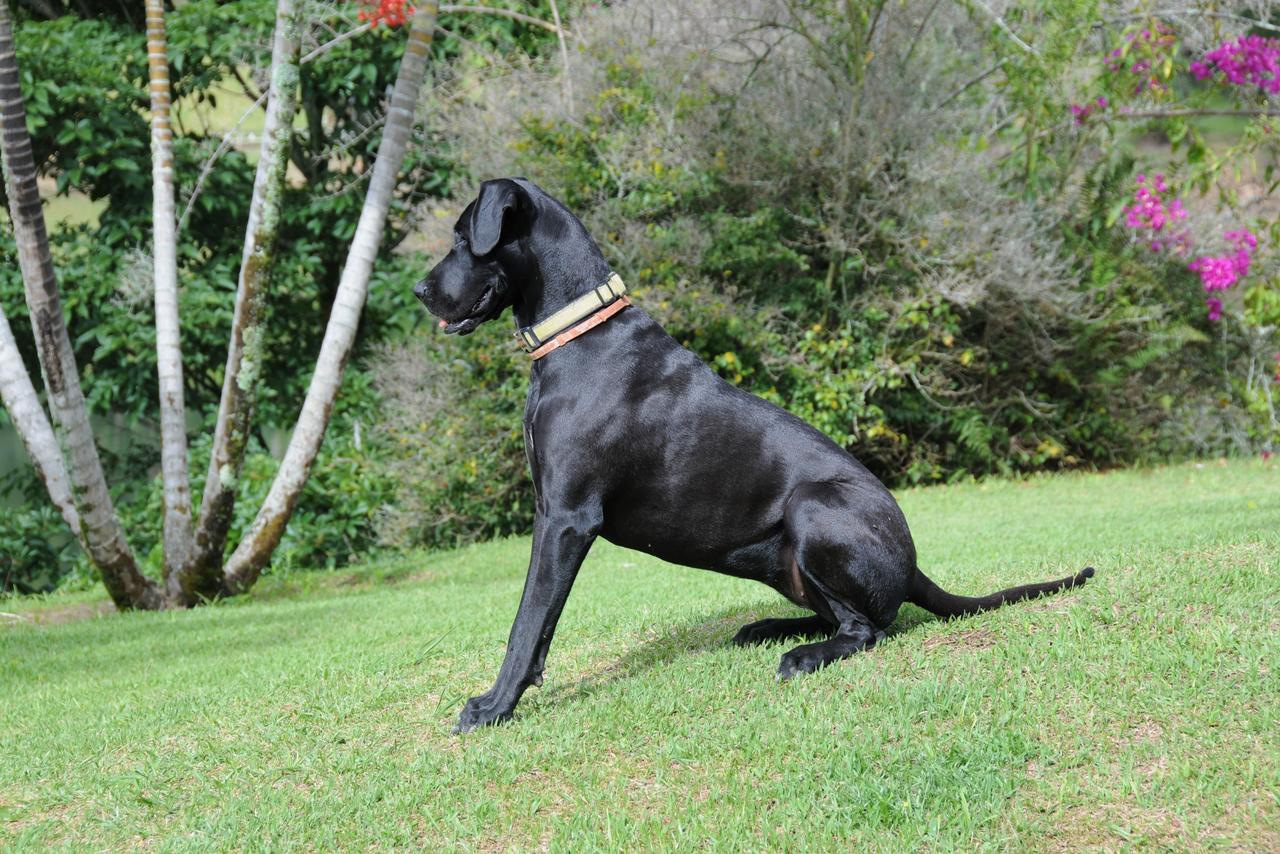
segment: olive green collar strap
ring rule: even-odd
[[[627,287],[616,273],[611,273],[607,281],[540,321],[530,326],[520,328],[516,334],[517,341],[526,352],[533,353],[561,333],[593,314],[610,305],[625,295]]]

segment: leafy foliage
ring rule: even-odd
[[[55,226],[51,238],[67,319],[89,404],[97,419],[128,424],[133,440],[106,457],[134,549],[154,557],[159,546],[160,506],[154,466],[158,457],[155,350],[152,321],[150,244],[152,199],[145,42],[142,16],[119,8],[81,19],[72,14],[45,20],[21,11],[16,41],[39,174],[60,194],[92,201],[94,216],[86,224]],[[220,392],[257,148],[252,135],[261,115],[245,108],[264,91],[274,6],[270,0],[192,0],[166,12],[172,83],[175,169],[181,218],[178,251],[186,401],[193,433],[210,433]],[[266,449],[268,436],[294,423],[364,199],[370,167],[380,141],[384,101],[397,73],[405,42],[403,32],[381,29],[338,44],[302,67],[300,106],[279,244],[265,309],[269,336],[258,403],[258,451],[249,461],[238,506],[241,515],[254,511],[276,466]],[[411,231],[414,206],[447,191],[456,172],[448,151],[419,124],[392,201],[389,222],[342,407],[368,423],[373,400],[360,367],[366,342],[412,324],[410,287],[424,262],[396,249]],[[275,563],[331,565],[370,547],[384,491],[369,473],[367,446],[356,447],[349,436],[330,439]],[[472,44],[510,51],[546,42],[550,33],[506,18],[470,15],[441,21]],[[29,366],[37,366],[11,237],[0,233],[0,297]],[[304,51],[357,26],[355,4],[313,6]],[[438,64],[459,60],[459,37],[445,34],[433,46]],[[191,465],[197,493],[206,467],[208,445],[195,440]],[[35,477],[24,469],[15,488],[36,498]],[[26,584],[45,586],[32,561],[23,562]],[[35,515],[32,524],[47,523],[50,540],[61,525],[55,516]],[[66,560],[50,563],[52,579],[64,571]]]
[[[579,17],[573,99],[552,97],[560,66],[498,74],[488,87],[442,105],[473,175],[527,174],[579,213],[644,306],[727,380],[773,400],[829,434],[890,483],[904,484],[991,474],[1107,465],[1232,447],[1245,407],[1221,404],[1220,361],[1239,358],[1240,345],[1213,335],[1186,264],[1151,252],[1114,226],[1131,193],[1139,148],[1122,125],[1095,139],[1074,122],[1061,82],[1096,49],[1095,22],[1111,7],[1094,2],[1009,8],[1004,24],[1035,39],[1034,50],[1024,50],[977,8],[972,17],[931,4],[863,4],[853,16],[837,3],[774,3],[761,0],[728,21],[710,4],[650,4],[643,12],[612,9]],[[394,446],[411,448],[418,465],[387,470],[430,519],[388,528],[392,541],[445,544],[527,527],[505,510],[528,505],[517,429],[523,389],[503,335],[477,335],[459,345],[420,335],[380,356],[382,372],[425,376],[414,392],[392,383],[382,389],[395,424]],[[1137,80],[1126,65],[1103,89],[1114,105]],[[1140,83],[1166,80],[1153,37]],[[492,496],[520,496],[495,511]]]

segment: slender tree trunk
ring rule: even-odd
[[[0,143],[10,210],[28,306],[53,419],[69,468],[70,482],[80,520],[84,543],[116,605],[122,608],[156,608],[164,605],[164,598],[157,586],[141,575],[112,506],[92,432],[58,292],[36,180],[36,174],[20,86],[8,4],[0,2]]]
[[[196,533],[196,554],[190,586],[201,595],[210,596],[220,591],[223,550],[234,509],[236,491],[246,448],[265,348],[262,314],[265,293],[273,261],[298,91],[301,4],[296,0],[278,0],[271,64],[271,80],[262,142],[239,277],[232,331],[212,453]]]
[[[2,308],[0,308],[0,400],[10,416],[38,475],[45,486],[52,501],[78,540],[83,544],[78,513],[75,509],[62,456],[53,430],[39,400]]]
[[[385,228],[387,215],[398,172],[402,166],[424,77],[439,4],[432,0],[420,3],[412,19],[409,36],[393,93],[369,188],[341,279],[308,393],[282,463],[269,492],[252,525],[227,562],[225,584],[227,592],[238,593],[250,588],[276,548],[301,494],[326,431],[368,291],[369,280]]]
[[[184,389],[179,320],[172,138],[169,113],[171,101],[163,0],[146,0],[147,47],[149,66],[153,184],[153,247],[155,319],[161,436],[161,467],[164,491],[163,539],[167,594],[188,604],[195,597],[186,570],[193,550]]]

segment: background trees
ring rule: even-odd
[[[204,53],[220,36],[186,42],[189,52],[167,62],[163,8],[151,7],[147,47],[150,58],[154,164],[152,289],[156,295],[163,434],[163,544],[150,550],[150,569],[164,576],[160,586],[140,572],[106,491],[75,373],[76,361],[64,326],[36,189],[36,162],[21,146],[30,147],[17,79],[19,61],[10,50],[5,56],[10,80],[5,103],[6,162],[13,223],[33,319],[51,319],[47,334],[37,323],[40,364],[54,364],[47,341],[57,344],[58,367],[48,383],[55,422],[72,454],[68,467],[83,543],[120,607],[190,605],[203,598],[246,589],[271,556],[297,503],[331,415],[341,375],[355,338],[374,257],[379,250],[389,212],[402,215],[425,179],[402,166],[436,23],[436,5],[427,3],[410,17],[407,49],[402,37],[390,91],[354,92],[362,82],[378,83],[376,65],[348,78],[353,85],[327,88],[336,105],[328,108],[323,85],[300,93],[300,65],[352,40],[346,32],[302,55],[303,42],[316,34],[303,27],[303,7],[282,1],[270,28],[271,54],[260,80],[245,79],[243,40],[223,43],[229,54],[222,64]],[[176,319],[172,157],[167,107],[172,98],[168,70],[189,64],[205,73],[204,85],[187,93],[196,112],[203,101],[216,107],[212,86],[229,75],[266,105],[230,332],[231,342],[220,377],[222,389],[214,430],[199,515],[193,526],[184,433],[186,425]],[[223,556],[233,526],[242,466],[253,434],[254,409],[273,360],[288,364],[289,391],[309,390],[285,460],[241,550]],[[271,326],[267,294],[282,285],[277,247],[288,239],[286,171],[292,164],[303,177],[293,184],[316,194],[357,196],[356,202],[295,212],[293,222],[319,232],[325,252],[300,239],[291,245],[294,261],[312,268],[352,247],[341,266],[335,262],[328,272],[343,271],[331,303],[294,278],[311,303],[289,313],[303,341]],[[228,146],[220,143],[194,176],[185,204],[210,203],[208,180]],[[87,115],[64,119],[57,141],[92,146],[96,138]],[[323,360],[312,377],[298,366],[297,353],[306,353],[324,329]],[[299,154],[293,130],[295,107],[301,102],[310,112],[306,145]],[[207,246],[183,260],[185,270],[208,270],[207,261],[229,248]],[[126,215],[114,234],[123,244],[136,239],[144,229]],[[350,185],[330,193],[320,180],[329,172],[348,176]],[[117,189],[108,176],[86,196],[99,189],[113,207]],[[63,480],[42,466],[52,496],[60,496]],[[116,92],[98,89],[96,100],[124,100]],[[111,343],[136,354],[136,338]],[[130,103],[114,118],[132,126]],[[144,414],[154,409],[140,393],[134,403]],[[227,21],[212,13],[202,32]],[[334,138],[340,112],[352,120]],[[64,404],[57,380],[65,377],[69,396]],[[138,275],[141,264],[120,271],[121,278]],[[196,350],[208,359],[211,348],[198,339]],[[100,333],[103,324],[93,316],[85,324]],[[112,167],[136,172],[122,157]],[[98,106],[88,100],[79,107],[88,115]],[[23,388],[5,399],[30,399]],[[406,197],[399,206],[391,198],[398,189]],[[41,163],[47,170],[59,158],[48,156]],[[65,107],[55,81],[53,100]],[[342,224],[343,217],[357,217],[360,223]],[[196,373],[214,377],[211,365]],[[141,204],[127,212],[140,219]],[[227,261],[214,275],[233,269]],[[212,206],[215,217],[228,211]]]
[[[1107,465],[1186,454],[1271,450],[1276,442],[1276,337],[1275,94],[1264,84],[1237,85],[1209,54],[1251,36],[1265,77],[1266,39],[1277,37],[1276,3],[1161,8],[1148,4],[757,3],[566,5],[563,46],[549,5],[508,4],[520,17],[442,13],[433,45],[429,122],[411,124],[354,352],[328,435],[275,557],[277,567],[331,565],[380,546],[442,545],[526,529],[531,511],[518,427],[526,366],[498,323],[461,343],[434,335],[407,295],[476,178],[525,173],[579,211],[645,305],[729,380],[776,400],[831,434],[893,484],[986,474]],[[79,18],[55,3],[19,6],[15,39],[36,164],[56,212],[73,200],[85,214],[51,232],[71,343],[102,443],[103,464],[142,574],[160,575],[165,556],[152,288],[163,281],[153,235],[145,29],[142,12],[105,6]],[[308,382],[370,183],[404,37],[379,26],[301,63],[273,272],[262,293],[261,326],[271,332],[227,536],[238,543],[270,488]],[[253,181],[260,113],[240,118],[266,92],[272,4],[195,1],[167,11],[176,251],[192,494],[233,493],[206,476]],[[75,541],[24,465],[7,475],[12,512],[0,524],[5,586],[46,587],[75,564]],[[1192,244],[1153,251],[1150,219],[1127,226],[1142,174],[1166,182],[1161,204],[1181,203]],[[1235,252],[1225,234],[1248,228],[1257,241],[1247,274],[1225,291],[1208,293],[1192,262]],[[355,6],[303,5],[300,59],[359,25]],[[14,263],[0,264],[0,298],[27,366],[37,364]],[[1222,301],[1214,321],[1205,297]]]

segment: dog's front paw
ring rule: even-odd
[[[511,706],[504,706],[488,694],[470,698],[465,704],[453,733],[466,733],[481,727],[505,722],[511,718],[513,710]]]

